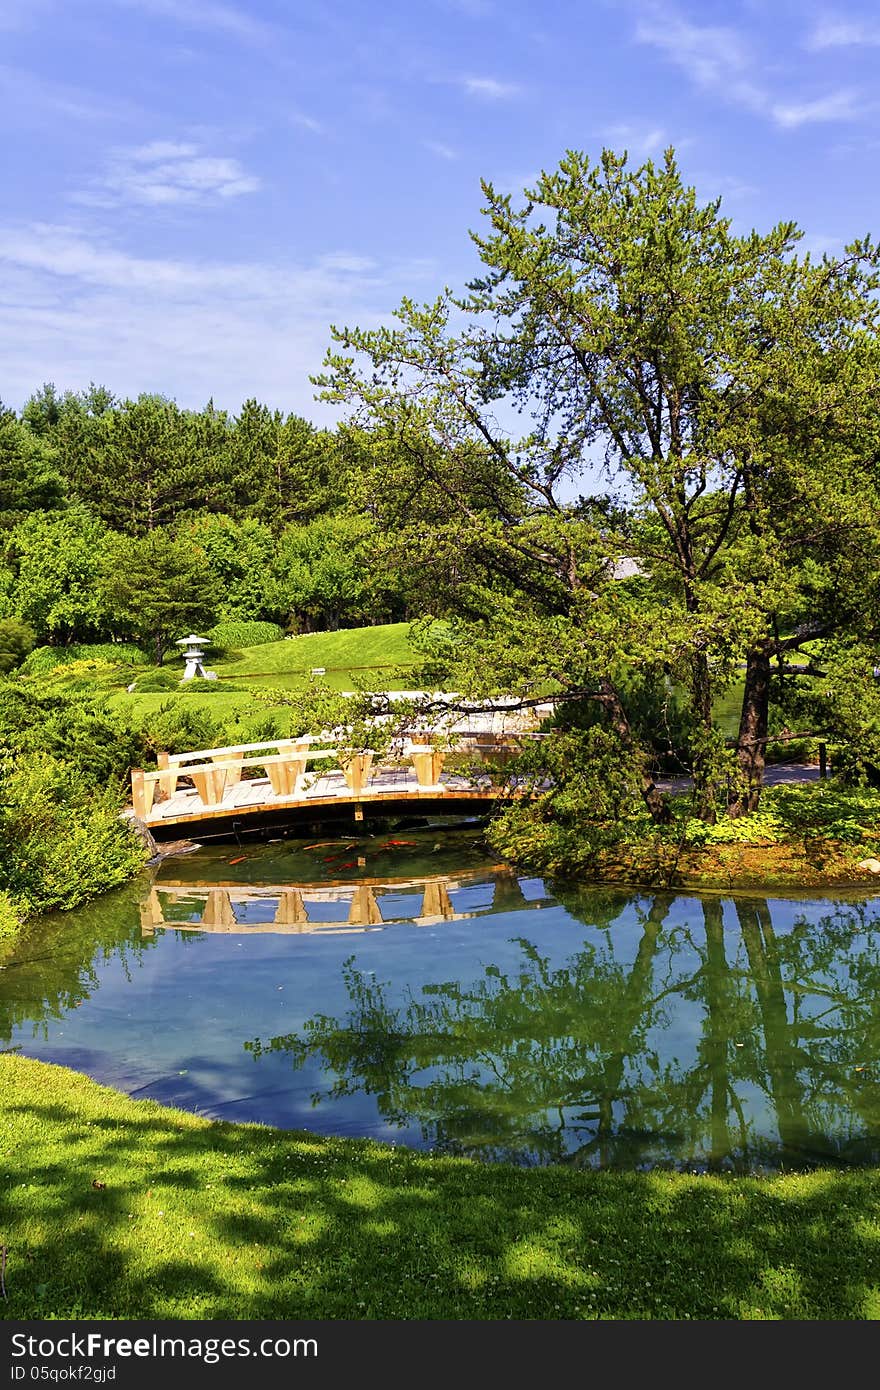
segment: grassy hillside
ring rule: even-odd
[[[256,709],[250,691],[271,689],[288,690],[306,687],[312,668],[325,668],[319,679],[333,690],[353,690],[362,685],[374,690],[410,688],[407,672],[420,658],[408,640],[409,623],[397,624],[304,635],[214,656],[207,652],[207,665],[219,675],[216,687],[208,691],[173,686],[170,690],[129,693],[126,688],[134,677],[148,677],[155,668],[107,664],[114,651],[110,646],[77,647],[74,662],[67,662],[64,648],[50,654],[59,659],[20,678],[43,690],[50,679],[54,688],[100,691],[112,706],[128,711],[139,724],[171,699],[208,710],[215,719],[226,720],[255,713],[274,716],[282,729],[288,733],[289,712],[282,706],[260,704]],[[171,678],[182,675],[183,663],[172,654],[163,669]]]
[[[383,682],[391,681],[392,688],[404,688],[400,678],[392,679],[395,667],[413,665],[420,659],[408,640],[409,623],[400,623],[303,635],[247,649],[226,660],[219,659],[210,663],[220,676],[228,679],[271,678],[277,683],[278,676],[300,679],[314,667],[325,667],[327,678],[336,677],[344,682],[335,688],[352,688],[353,677],[369,677],[371,682],[378,681],[377,688],[388,688]]]

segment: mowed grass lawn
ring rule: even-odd
[[[408,622],[326,633],[309,634],[240,650],[226,659],[214,658],[207,652],[207,665],[218,673],[217,692],[180,690],[130,694],[123,689],[110,693],[108,702],[133,714],[138,721],[151,715],[170,699],[179,699],[203,708],[220,720],[257,713],[274,716],[283,732],[289,732],[289,710],[263,701],[256,706],[250,691],[306,689],[312,669],[324,667],[324,674],[315,678],[335,691],[352,690],[362,687],[378,690],[397,690],[411,688],[404,669],[414,666],[421,659],[408,640]],[[172,656],[167,663],[168,670],[182,673],[183,665]]]
[[[309,634],[244,649],[231,660],[218,659],[210,662],[221,678],[235,680],[258,678],[278,682],[278,677],[303,679],[314,668],[325,668],[328,683],[331,676],[340,678],[343,684],[334,688],[352,688],[353,678],[368,678],[370,682],[393,680],[393,688],[406,688],[395,672],[397,668],[413,666],[420,658],[408,639],[410,624],[404,622],[356,629],[345,629],[334,632]],[[390,688],[380,682],[376,689]]]
[[[440,1319],[878,1319],[880,1309],[880,1172],[821,1172],[765,1178],[663,1174],[615,1174],[557,1168],[523,1169],[421,1155],[403,1148],[206,1120],[125,1096],[68,1070],[6,1053],[0,1059],[0,1242],[7,1249],[5,1318]]]

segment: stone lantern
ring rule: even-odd
[[[187,637],[179,640],[174,644],[182,649],[182,655],[186,663],[185,669],[182,681],[198,678],[213,680],[217,679],[216,672],[205,669],[204,660],[204,649],[210,645],[210,638],[191,634]]]

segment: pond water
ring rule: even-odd
[[[219,846],[163,862],[156,874],[75,913],[41,920],[0,970],[0,1034],[4,1047],[73,1067],[138,1097],[150,1097],[205,1115],[385,1141],[521,1164],[563,1163],[636,1169],[659,1167],[753,1171],[827,1163],[877,1165],[880,1157],[880,898],[713,897],[586,888],[521,876],[489,859],[476,830],[431,830],[322,843],[289,841],[241,849]]]

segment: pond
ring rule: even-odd
[[[534,1165],[552,1163],[644,1170],[653,1167],[758,1171],[818,1164],[877,1165],[880,1155],[880,897],[718,897],[591,888],[521,876],[490,858],[475,829],[431,830],[326,842],[286,841],[241,849],[222,845],[164,861],[154,875],[75,913],[42,919],[0,969],[0,1034],[4,1047],[73,1067],[136,1096],[149,1097],[205,1115],[399,1143],[433,1151]]]

